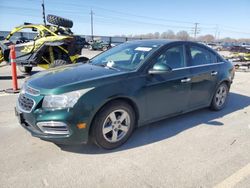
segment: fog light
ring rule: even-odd
[[[47,122],[38,122],[37,125],[43,133],[50,134],[56,134],[65,135],[69,134],[69,130],[67,125],[66,124],[62,122],[49,121]]]

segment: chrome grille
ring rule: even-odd
[[[18,100],[18,102],[20,109],[21,110],[25,112],[31,112],[32,109],[34,105],[34,101],[23,94],[20,94]]]

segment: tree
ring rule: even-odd
[[[224,42],[229,42],[229,43],[233,42],[237,42],[237,40],[229,37],[227,37],[220,40]]]
[[[146,35],[145,33],[145,38],[151,39],[154,38],[154,34],[152,33],[147,33]]]
[[[160,33],[159,32],[155,32],[153,37],[157,39],[161,38],[160,37]]]
[[[168,39],[175,39],[176,38],[175,33],[171,30],[167,30],[169,31],[164,32],[161,34],[161,38]]]
[[[183,31],[179,31],[176,35],[176,38],[182,40],[189,40],[190,37],[187,31],[181,30]]]
[[[197,39],[200,41],[209,42],[211,42],[215,41],[215,37],[213,35],[209,34],[203,36],[201,36]]]

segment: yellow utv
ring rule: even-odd
[[[13,29],[5,39],[0,41],[0,63],[4,61],[10,62],[9,51],[10,53],[9,46],[14,44],[16,51],[16,62],[19,68],[22,72],[29,73],[31,72],[34,66],[38,66],[42,67],[46,69],[67,64],[79,62],[84,62],[88,60],[87,58],[80,56],[82,48],[86,45],[83,41],[79,42],[78,40],[79,36],[74,36],[70,29],[73,25],[73,21],[53,15],[48,15],[47,20],[51,25],[25,23],[22,25]],[[20,32],[23,33],[27,32],[33,36],[31,40],[23,36],[20,37]],[[17,38],[18,33],[19,37]]]

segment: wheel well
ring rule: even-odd
[[[230,90],[231,83],[227,80],[225,80],[220,83],[225,83],[228,87]]]
[[[90,129],[90,136],[92,133],[92,125],[97,114],[107,105],[115,101],[121,101],[125,102],[133,108],[135,114],[136,122],[136,127],[139,119],[139,111],[137,106],[131,99],[123,97],[118,97],[120,98],[116,98],[108,101],[101,106],[95,114],[93,118],[92,119]]]

